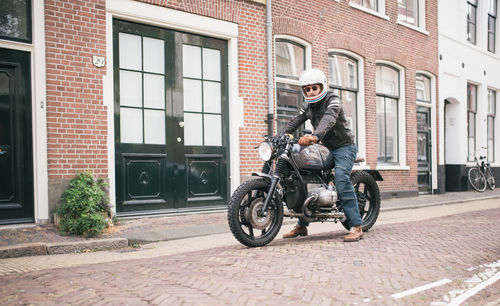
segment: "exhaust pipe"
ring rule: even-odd
[[[335,219],[339,221],[344,222],[346,219],[345,214],[342,212],[337,212],[323,213],[317,214],[310,216],[308,216],[303,213],[299,213],[287,211],[285,213],[284,211],[284,216],[288,217],[297,218],[302,217],[320,219],[326,218],[329,219]]]

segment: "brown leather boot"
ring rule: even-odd
[[[296,225],[292,231],[288,233],[283,235],[283,238],[294,238],[298,236],[307,236],[308,232],[307,231],[307,227],[303,226],[299,224],[296,224]]]
[[[344,237],[344,241],[347,242],[353,242],[358,241],[363,238],[363,236],[362,225],[351,228],[351,233]]]

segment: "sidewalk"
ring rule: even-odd
[[[90,239],[73,236],[61,236],[52,224],[42,226],[32,225],[0,226],[0,258],[80,252],[115,249],[155,242],[224,233],[229,233],[225,211],[191,214],[162,216],[122,219],[118,224],[108,230],[98,238]],[[499,198],[500,202],[500,188],[493,191],[487,190],[482,193],[472,191],[468,192],[450,192],[439,195],[423,195],[416,197],[386,199],[382,201],[381,211],[397,210],[457,203],[473,200]],[[284,223],[296,223],[295,219],[285,218]]]

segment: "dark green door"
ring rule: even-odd
[[[431,132],[430,109],[429,107],[417,106],[417,139],[418,173],[418,187],[420,193],[431,193],[432,189],[431,164]]]
[[[5,49],[0,48],[0,224],[34,222],[33,181],[31,103],[30,64],[30,53]]]
[[[117,210],[119,214],[144,214],[209,208],[224,204],[227,198],[228,141],[227,122],[227,94],[226,45],[224,41],[184,34],[165,29],[116,20],[114,24],[114,47],[116,182]]]

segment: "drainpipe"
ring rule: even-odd
[[[266,20],[267,42],[267,78],[268,82],[267,86],[268,92],[268,113],[267,117],[268,129],[268,135],[273,135],[274,133],[273,125],[274,119],[274,100],[273,98],[274,94],[273,71],[273,66],[272,47],[273,43],[272,36],[272,19],[271,0],[266,0]]]

